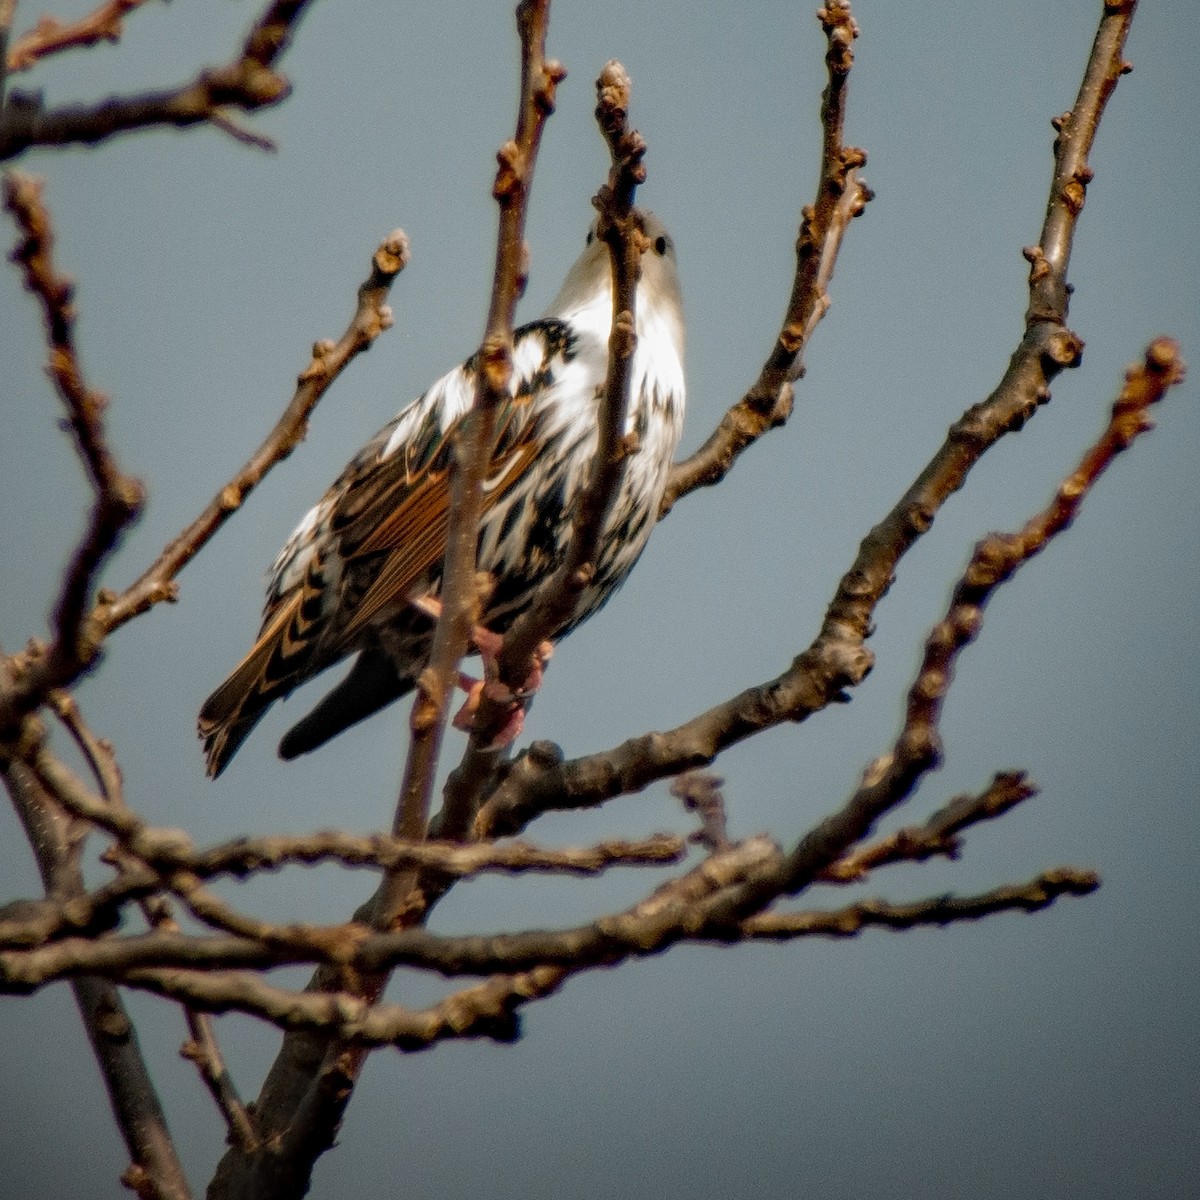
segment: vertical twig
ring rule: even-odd
[[[442,611],[435,630],[429,665],[419,678],[412,713],[412,738],[393,833],[414,840],[426,835],[434,773],[460,663],[478,614],[475,580],[477,543],[483,496],[482,487],[494,438],[496,408],[509,389],[512,369],[512,332],[516,304],[525,284],[527,250],[524,239],[527,204],[542,131],[547,117],[553,112],[556,86],[566,75],[561,65],[544,57],[550,0],[523,0],[516,10],[522,48],[520,104],[515,138],[501,146],[493,194],[500,208],[494,279],[486,330],[480,352],[475,403],[466,419],[456,453],[446,550],[442,573]],[[390,875],[380,892],[376,923],[386,925],[390,913],[411,885],[412,875],[408,872]]]

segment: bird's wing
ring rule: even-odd
[[[382,611],[408,603],[412,590],[444,557],[450,504],[450,473],[453,440],[465,417],[461,417],[436,437],[406,446],[350,484],[334,512],[332,522],[341,555],[348,563],[378,555],[385,555],[369,587],[355,605],[344,627],[344,636],[352,638]],[[497,414],[497,435],[484,478],[484,513],[499,501],[520,478],[538,454],[537,421],[528,419],[528,402],[520,397],[505,401]]]
[[[273,566],[261,630],[253,648],[203,706],[199,722],[212,774],[218,774],[270,704],[354,649],[368,623],[381,613],[402,607],[445,554],[454,441],[474,397],[476,364],[471,359],[442,378],[367,444],[292,534]],[[495,437],[484,481],[484,513],[502,499],[524,476],[540,451],[549,402],[565,384],[561,369],[573,358],[573,335],[564,322],[543,319],[515,332],[513,389],[497,411]]]
[[[222,684],[207,699],[198,717],[198,731],[204,739],[209,774],[214,777],[219,774],[272,702],[281,695],[285,694],[303,678],[302,666],[308,655],[312,617],[306,614],[306,588],[298,587],[274,609],[251,650]]]

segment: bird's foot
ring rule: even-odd
[[[511,689],[500,679],[499,660],[504,641],[503,636],[481,625],[474,625],[471,634],[471,645],[481,658],[484,675],[482,681],[460,672],[457,685],[466,693],[467,699],[452,721],[454,728],[470,733],[476,731],[476,719],[484,699],[506,711],[503,723],[486,748],[499,749],[511,743],[521,734],[526,708],[542,683],[545,666],[553,652],[553,644],[547,640],[540,643],[533,655],[529,674],[518,689]],[[411,599],[412,606],[435,621],[440,618],[442,607],[440,600],[429,595]]]
[[[458,683],[468,697],[452,722],[455,728],[470,733],[476,732],[479,712],[484,699],[505,711],[503,722],[493,735],[485,749],[496,750],[511,744],[521,733],[527,707],[541,685],[545,666],[553,651],[552,643],[543,641],[534,653],[529,674],[518,689],[510,689],[498,676],[498,654],[503,639],[491,634],[496,640],[495,647],[477,647],[483,660],[485,674],[482,680],[460,673]]]

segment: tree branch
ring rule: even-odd
[[[874,663],[866,643],[875,609],[892,583],[898,563],[931,524],[938,510],[962,485],[983,454],[1003,436],[1018,429],[1049,399],[1049,384],[1064,367],[1077,365],[1083,343],[1065,327],[1067,297],[1066,272],[1070,238],[1061,228],[1073,229],[1081,209],[1066,204],[1058,179],[1079,176],[1112,88],[1095,87],[1090,80],[1116,80],[1123,67],[1121,55],[1134,3],[1106,5],[1072,120],[1065,124],[1056,142],[1056,163],[1045,240],[1029,272],[1031,305],[1026,331],[999,385],[990,396],[967,411],[950,429],[944,443],[890,513],[864,537],[855,561],[840,582],[817,638],[781,675],[719,704],[673,730],[637,737],[611,750],[569,762],[547,752],[518,761],[483,806],[475,820],[479,837],[515,832],[540,812],[593,806],[615,796],[635,792],[660,779],[710,764],[723,749],[783,721],[799,722],[846,696],[846,690],[862,682]]]
[[[515,138],[500,148],[493,194],[500,207],[493,289],[479,364],[476,397],[457,443],[441,587],[442,611],[435,628],[429,664],[419,678],[411,718],[412,735],[393,827],[395,835],[418,841],[426,835],[433,777],[458,669],[477,615],[475,564],[484,475],[494,436],[496,408],[507,391],[512,369],[512,330],[516,303],[525,284],[527,255],[524,233],[528,196],[544,123],[553,110],[557,85],[566,76],[562,66],[544,55],[550,0],[522,0],[515,12],[522,45],[520,100]],[[287,1038],[255,1106],[265,1137],[283,1137],[286,1158],[227,1153],[213,1182],[213,1196],[304,1195],[315,1160],[331,1145],[364,1059],[359,1049],[300,1034]],[[358,915],[380,929],[421,919],[424,905],[412,871],[390,872]],[[364,994],[377,998],[387,978],[355,981]],[[325,971],[314,977],[314,988],[336,986],[339,975]]]
[[[768,431],[785,423],[792,411],[794,381],[803,375],[803,352],[815,328],[830,306],[828,291],[842,240],[850,221],[861,214],[873,195],[857,173],[867,160],[864,150],[843,145],[848,79],[853,63],[853,41],[860,32],[846,0],[832,0],[817,12],[827,39],[826,63],[829,79],[822,101],[823,142],[816,200],[804,208],[796,247],[797,263],[790,299],[779,333],[758,377],[746,394],[726,412],[716,430],[692,456],[673,465],[660,508],[660,520],[681,497],[700,487],[712,486],[724,478],[742,452]]]
[[[145,4],[148,0],[103,0],[96,9],[75,21],[65,23],[48,14],[39,18],[34,28],[16,39],[7,55],[7,68],[10,73],[26,71],[43,59],[68,49],[92,46],[102,41],[117,42],[123,31],[122,17]]]
[[[157,1200],[190,1200],[191,1193],[176,1153],[164,1115],[140,1049],[137,1034],[116,987],[109,981],[86,976],[72,980],[71,987],[132,1163],[124,1178],[142,1195]],[[54,813],[54,805],[27,767],[17,762],[0,763],[0,773],[34,852],[47,890],[63,900],[84,890],[78,860],[79,841],[69,834]]]
[[[68,413],[66,422],[91,483],[94,499],[87,527],[69,562],[52,615],[54,637],[49,647],[36,644],[12,661],[13,673],[0,693],[0,738],[15,738],[21,719],[40,705],[53,689],[71,685],[98,660],[103,633],[86,614],[95,580],[126,529],[139,515],[145,497],[141,483],[121,471],[108,445],[103,415],[108,399],[86,385],[75,344],[74,287],[68,279],[56,272],[53,259],[53,233],[48,212],[42,201],[42,182],[14,171],[4,178],[4,202],[22,234],[12,257],[23,270],[26,287],[42,306],[49,355],[48,372]]]
[[[540,648],[566,621],[594,576],[603,524],[621,484],[627,451],[624,434],[636,340],[636,290],[645,238],[632,200],[637,186],[644,181],[646,144],[627,124],[632,82],[619,61],[607,62],[596,82],[597,104],[595,115],[610,152],[610,175],[592,200],[599,213],[599,235],[608,246],[613,277],[613,315],[604,393],[600,401],[596,451],[589,478],[576,508],[566,558],[540,591],[532,607],[520,615],[504,637],[498,661],[499,680],[510,693],[519,690],[540,665]],[[501,749],[493,745],[511,714],[511,704],[491,698],[485,689],[475,718],[472,736],[460,764],[447,783],[444,808],[437,821],[442,836],[467,836],[486,783],[496,768]]]
[[[185,1005],[184,1010],[190,1036],[180,1049],[180,1055],[195,1065],[204,1084],[225,1121],[231,1144],[244,1152],[251,1152],[259,1146],[259,1139],[252,1117],[238,1094],[223,1058],[212,1025],[211,1017],[196,1012]]]
[[[743,922],[742,929],[747,938],[782,941],[811,936],[852,938],[871,926],[898,932],[927,925],[945,926],[956,922],[977,920],[1005,911],[1035,912],[1047,907],[1064,895],[1079,896],[1090,894],[1099,887],[1099,878],[1092,872],[1063,867],[1044,872],[1026,883],[1006,885],[978,895],[960,898],[948,894],[905,904],[899,904],[877,899],[859,902],[840,910],[757,914]]]
[[[913,861],[921,862],[938,855],[956,860],[961,848],[958,833],[979,822],[996,818],[1037,794],[1037,788],[1028,783],[1022,772],[997,773],[989,787],[979,794],[958,796],[936,812],[923,825],[906,827],[867,846],[856,848],[819,873],[819,882],[844,884],[858,882],[878,867]]]
[[[272,68],[290,44],[292,32],[312,0],[272,0],[249,32],[239,56],[225,67],[202,70],[193,81],[176,88],[130,96],[112,96],[94,105],[71,105],[45,112],[38,94],[13,93],[0,113],[0,161],[10,159],[33,146],[90,145],[120,133],[162,125],[182,128],[201,123],[211,123],[230,107],[250,112],[282,102],[290,92],[290,84]]]
[[[393,282],[409,261],[409,241],[402,230],[396,229],[380,245],[373,256],[370,275],[358,289],[356,312],[338,342],[322,340],[314,344],[309,364],[299,376],[293,398],[269,434],[240,471],[222,487],[202,513],[164,548],[159,557],[134,583],[117,596],[104,598],[95,610],[94,617],[106,635],[161,601],[173,601],[177,595],[176,576],[240,507],[247,496],[276,464],[288,457],[306,435],[308,420],[320,399],[356,355],[368,350],[378,336],[394,324],[387,298]]]
[[[483,501],[483,484],[494,440],[496,409],[509,390],[512,368],[512,335],[516,304],[526,284],[528,249],[523,239],[529,194],[544,124],[554,109],[556,87],[567,74],[561,64],[544,56],[550,0],[522,0],[515,11],[522,45],[520,99],[515,137],[500,148],[493,195],[499,206],[499,226],[492,292],[484,338],[478,354],[477,392],[457,445],[441,587],[442,612],[436,624],[429,664],[419,679],[411,717],[412,739],[393,833],[413,840],[424,836],[428,824],[433,777],[460,663],[479,615],[476,581],[476,556]]]

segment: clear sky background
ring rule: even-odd
[[[1073,529],[994,598],[981,641],[964,654],[943,723],[947,760],[899,818],[907,823],[1007,768],[1027,768],[1044,792],[1007,819],[970,833],[962,861],[884,872],[866,891],[894,898],[974,892],[1066,862],[1100,870],[1102,890],[1035,916],[840,943],[693,949],[582,978],[526,1013],[524,1040],[372,1057],[337,1148],[319,1164],[313,1195],[690,1197],[1161,1198],[1189,1195],[1200,1167],[1198,695],[1196,638],[1200,417],[1194,382],[1172,392],[1151,433],[1104,478]],[[88,380],[112,394],[111,433],[124,465],[147,481],[151,503],[106,579],[123,587],[234,471],[284,406],[313,339],[341,334],[375,244],[397,224],[410,233],[414,259],[392,293],[398,324],[324,399],[309,436],[182,579],[181,599],[122,630],[79,698],[95,728],[118,745],[130,801],[154,823],[186,826],[202,843],[253,831],[386,827],[403,761],[404,707],[388,711],[300,763],[280,764],[274,743],[329,681],[274,709],[217,785],[204,780],[194,714],[254,635],[265,568],[291,528],[362,441],[481,338],[494,245],[493,156],[515,120],[516,42],[509,3],[325,3],[316,4],[283,64],[295,95],[254,122],[281,147],[265,156],[210,130],[135,134],[92,151],[37,152],[19,165],[45,175],[61,265],[78,279],[79,333]],[[1037,240],[1050,176],[1051,118],[1072,104],[1101,7],[1099,0],[979,0],[926,6],[862,0],[846,140],[866,148],[875,200],[849,233],[791,422],[749,453],[722,487],[687,498],[658,530],[628,586],[557,653],[526,729],[578,755],[681,720],[783,669],[808,642],[859,540],[913,479],[961,411],[993,388],[1021,334],[1027,268],[1019,249]],[[532,273],[523,318],[539,313],[579,249],[607,158],[591,117],[598,68],[618,56],[634,78],[633,121],[650,143],[643,199],[675,233],[687,311],[689,407],[683,450],[696,447],[756,374],[784,311],[800,207],[814,196],[824,44],[810,4],[558,2],[548,47],[571,70],[546,133],[530,214]],[[1179,0],[1142,5],[1127,51],[1136,69],[1120,83],[1100,133],[1072,268],[1072,326],[1088,344],[1081,368],[1058,378],[1051,405],[993,450],[907,559],[877,615],[876,669],[849,704],[749,742],[719,760],[735,836],[766,830],[789,842],[841,801],[893,736],[923,638],[978,537],[1017,525],[1042,504],[1102,425],[1124,368],[1156,333],[1173,333],[1200,363],[1197,233],[1200,7]],[[125,1155],[65,985],[0,1005],[0,1195],[15,1200],[119,1197]],[[45,629],[46,609],[85,511],[86,493],[43,374],[39,320],[13,269],[1,272],[0,643],[9,651]],[[257,4],[195,0],[137,12],[119,46],[65,56],[22,80],[56,102],[175,83],[231,56]],[[589,883],[522,879],[460,886],[435,917],[439,931],[571,925],[636,899],[654,877],[627,871]],[[223,1130],[191,1067],[176,1057],[184,1023],[170,1005],[134,995],[130,1001],[187,1167],[200,1191],[222,1151]],[[542,819],[529,836],[554,845],[689,826],[662,784],[588,816]],[[326,870],[274,877],[237,895],[275,917],[341,920],[371,883]],[[279,1039],[251,1020],[225,1019],[219,1028],[243,1094],[255,1094]],[[2,900],[36,893],[36,876],[12,814],[0,811]],[[443,986],[405,979],[390,994],[415,1004]],[[92,0],[58,0],[65,17]],[[21,28],[42,6],[20,4]]]

